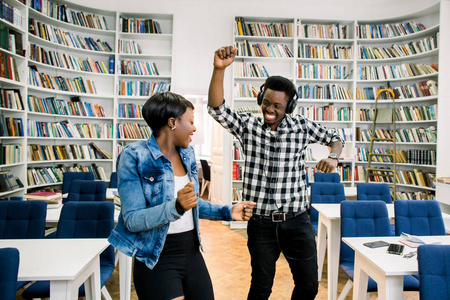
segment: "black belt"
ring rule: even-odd
[[[253,215],[254,218],[261,219],[267,219],[272,221],[273,222],[283,222],[287,220],[297,216],[307,211],[302,211],[300,212],[274,212],[269,215],[270,216],[258,215]]]

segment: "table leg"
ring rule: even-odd
[[[404,299],[403,288],[403,276],[388,276],[381,280],[377,281],[378,285],[378,299],[381,300],[391,300]]]
[[[120,288],[120,300],[130,300],[131,296],[131,282],[132,262],[132,258],[126,255],[119,251],[119,266]]]
[[[317,249],[319,250],[317,251],[318,257],[318,281],[321,281],[325,257],[326,243],[326,238],[327,230],[326,226],[322,221],[323,218],[319,213],[318,224]]]
[[[353,299],[366,299],[367,295],[368,281],[369,276],[368,275],[363,269],[361,263],[361,258],[357,255],[359,254],[355,254],[354,273],[353,297]]]
[[[327,254],[328,276],[328,300],[335,300],[337,297],[338,275],[339,269],[339,265],[340,243],[341,239],[340,220],[330,220],[330,225],[327,229],[328,235],[328,249]]]

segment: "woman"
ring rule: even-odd
[[[143,117],[152,130],[152,135],[148,140],[136,142],[125,147],[119,156],[117,164],[118,180],[118,189],[121,200],[121,212],[118,223],[109,238],[111,244],[126,255],[134,256],[134,283],[139,299],[214,299],[211,280],[202,256],[199,250],[200,242],[198,218],[204,218],[214,220],[247,220],[252,216],[253,202],[242,202],[232,207],[212,204],[197,197],[199,188],[197,173],[197,165],[193,149],[189,144],[196,129],[194,125],[194,106],[181,96],[170,92],[156,94],[148,99],[142,110]]]

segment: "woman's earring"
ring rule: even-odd
[[[176,126],[175,126],[171,128],[171,132],[172,131],[176,129]]]

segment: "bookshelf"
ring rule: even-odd
[[[233,40],[238,52],[232,72],[233,95],[230,103],[235,109],[260,112],[256,104],[256,95],[266,78],[266,72],[256,72],[259,77],[251,71],[263,69],[270,75],[280,75],[288,78],[298,87],[299,97],[297,112],[329,128],[333,128],[345,138],[346,143],[338,169],[345,186],[353,187],[365,177],[360,173],[366,163],[365,151],[370,143],[363,140],[363,134],[370,129],[374,98],[378,89],[389,84],[403,99],[396,99],[397,115],[397,128],[414,136],[406,140],[401,134],[397,138],[397,149],[411,156],[402,163],[397,164],[399,171],[436,174],[435,160],[437,147],[436,134],[439,72],[430,66],[439,64],[439,30],[440,16],[439,3],[413,14],[384,20],[332,20],[235,16]],[[425,25],[419,31],[397,36],[364,38],[368,28],[378,27],[385,30],[386,24],[398,27],[410,21]],[[235,177],[235,165],[244,165],[244,160],[235,158],[236,141],[230,136],[227,143],[232,148],[229,167],[230,171],[223,174],[230,177],[230,189],[224,191],[224,198],[231,202],[235,200],[236,191],[242,188],[242,182]],[[398,190],[415,194],[434,195],[435,188],[405,183],[401,183]],[[311,158],[322,159],[314,146],[306,155],[306,166],[310,182],[313,181],[313,168],[317,162]],[[262,46],[280,44],[288,47],[292,55],[271,55],[277,51]],[[383,151],[389,151],[393,144],[384,142],[375,146]],[[392,105],[392,100],[384,99],[378,107],[387,108]],[[270,36],[259,34],[257,28],[267,28]],[[377,167],[388,167],[390,162],[378,162]],[[241,28],[242,23],[246,24],[247,34]],[[407,72],[410,65],[414,74]],[[283,29],[271,31],[275,27]],[[395,56],[393,48],[399,52]],[[389,132],[389,127],[385,127],[385,132]]]
[[[11,106],[11,101],[1,104],[0,113],[3,118],[21,121],[24,136],[0,136],[2,146],[0,150],[8,158],[0,166],[0,173],[8,170],[24,184],[23,188],[0,193],[0,198],[23,195],[28,189],[44,187],[60,187],[61,167],[92,168],[96,166],[101,167],[98,176],[109,182],[109,174],[115,170],[115,161],[123,146],[139,139],[148,137],[150,131],[141,117],[140,110],[146,99],[155,92],[170,90],[172,74],[172,53],[173,15],[165,14],[134,13],[93,9],[64,1],[28,1],[27,6],[16,0],[6,0],[7,4],[15,8],[19,17],[13,23],[0,18],[0,31],[5,33],[7,27],[11,36],[14,30],[15,39],[21,38],[21,46],[9,49],[0,37],[0,53],[14,59],[19,79],[0,77],[1,92],[6,94],[20,91],[23,107]],[[26,54],[20,53],[14,48],[24,48]],[[125,123],[127,135],[122,134]],[[34,174],[33,180],[26,179]]]

